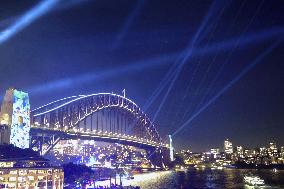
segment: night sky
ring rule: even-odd
[[[0,93],[2,98],[7,88],[14,87],[29,93],[32,109],[54,100],[72,95],[102,92],[113,92],[121,94],[122,89],[126,89],[126,96],[136,102],[151,118],[156,117],[155,122],[159,131],[162,136],[173,133],[195,114],[193,119],[174,135],[174,145],[177,149],[188,148],[194,151],[208,150],[213,147],[222,147],[224,139],[230,138],[234,145],[243,145],[247,147],[253,147],[265,145],[272,140],[279,145],[284,145],[284,45],[282,41],[284,34],[284,1],[263,1],[259,0],[251,1],[162,0],[81,0],[59,1],[50,0],[51,4],[42,14],[38,14],[35,19],[18,30],[15,34],[1,42],[1,38],[7,30],[19,22],[22,17],[39,4],[39,1],[27,1],[5,0],[0,2]],[[148,109],[150,97],[156,89],[162,89]],[[168,90],[168,97],[162,103]],[[177,71],[182,62],[181,72]]]

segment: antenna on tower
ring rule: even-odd
[[[126,96],[126,90],[124,88],[122,92],[123,94],[124,99]]]

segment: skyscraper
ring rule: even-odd
[[[211,154],[213,154],[214,158],[218,158],[216,157],[220,156],[220,149],[218,148],[212,148],[210,151]]]
[[[229,141],[229,139],[226,139],[224,142],[224,152],[227,154],[232,154],[233,152],[233,147],[232,142]]]
[[[276,144],[277,143],[271,142],[269,145],[268,154],[272,161],[272,164],[276,164],[277,162],[278,154],[278,150]]]
[[[259,154],[262,158],[263,157],[267,156],[267,148],[265,147],[260,147],[259,150]]]
[[[240,158],[244,158],[244,150],[242,146],[237,146],[237,157]]]
[[[269,145],[269,149],[268,152],[270,157],[278,157],[278,152],[277,148],[276,143],[271,142]]]
[[[284,146],[281,147],[280,156],[282,158],[284,158]]]

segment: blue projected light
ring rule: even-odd
[[[22,30],[29,25],[34,21],[44,14],[48,12],[58,1],[59,0],[47,0],[43,1],[38,5],[33,8],[21,17],[20,18],[16,20],[16,22],[5,30],[1,32],[0,33],[0,44],[1,44],[9,39],[17,33]]]
[[[157,109],[153,117],[153,122],[155,121],[163,106],[177,79],[184,66],[185,65],[189,58],[191,58],[195,47],[201,37],[207,34],[210,30],[206,29],[207,25],[211,18],[212,17],[221,9],[220,4],[213,2],[208,12],[202,21],[201,24],[191,40],[190,41],[185,49],[181,54],[181,55],[177,60],[179,63],[176,69],[176,72],[171,81],[169,84],[168,88],[165,93],[162,99],[160,104]]]
[[[40,94],[51,91],[61,89],[65,89],[69,87],[74,87],[74,85],[78,85],[87,82],[94,81],[94,80],[98,81],[104,79],[110,78],[115,76],[119,76],[122,74],[128,73],[131,74],[132,72],[139,71],[142,69],[152,68],[158,66],[168,64],[175,59],[177,55],[173,54],[171,55],[160,56],[147,60],[143,61],[139,61],[136,63],[109,69],[97,72],[86,73],[76,77],[68,78],[63,79],[47,83],[47,84],[35,86],[28,89],[27,90],[28,92],[34,94],[32,95]]]
[[[28,94],[20,91],[14,90],[13,95],[13,110],[12,119],[11,130],[10,143],[20,148],[29,148],[29,141],[30,121],[30,107]]]
[[[122,27],[113,43],[111,48],[114,49],[115,49],[120,45],[121,41],[125,36],[130,26],[133,22],[135,18],[139,13],[140,9],[143,7],[144,1],[145,0],[138,0],[136,5],[135,6],[133,10],[130,14],[125,22]]]
[[[159,55],[155,57],[145,60],[140,61],[127,65],[98,72],[83,74],[79,76],[75,77],[62,79],[50,82],[43,85],[37,85],[26,90],[34,95],[42,94],[48,92],[65,89],[72,86],[93,81],[95,80],[100,81],[98,80],[106,79],[128,73],[139,71],[142,69],[149,69],[155,67],[168,65],[176,59],[180,54],[178,53],[172,53],[165,56]],[[245,36],[240,40],[239,47],[246,47],[250,44],[253,44],[274,38],[284,33],[284,28],[282,27],[273,28],[249,34]],[[218,43],[214,43],[207,47],[196,47],[192,50],[191,57],[196,56],[201,56],[215,52],[217,50],[221,50],[224,52],[229,51],[234,45],[237,39],[229,39]],[[153,103],[160,93],[170,81],[177,72],[176,68],[178,64],[175,64],[169,75],[161,85],[155,91],[144,107],[146,110]]]
[[[183,124],[171,135],[174,136],[180,132],[183,128],[189,124],[202,112],[210,105],[213,103],[223,94],[238,81],[248,72],[252,69],[263,60],[264,57],[266,56],[275,48],[284,41],[282,40],[280,40],[273,44],[272,44],[270,48],[269,48],[259,56],[251,63],[245,67],[242,71],[221,90],[214,96],[203,106],[196,112]]]

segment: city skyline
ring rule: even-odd
[[[212,148],[209,150],[201,152],[193,152],[189,150],[183,150],[176,152],[180,158],[184,159],[184,164],[190,166],[194,165],[195,167],[200,168],[211,167],[211,169],[223,169],[223,167],[236,168],[253,168],[257,169],[262,167],[263,168],[268,168],[272,169],[273,168],[276,173],[277,167],[279,168],[283,167],[284,163],[284,146],[279,147],[273,142],[269,143],[268,146],[262,146],[257,148],[251,149],[247,148],[243,146],[233,146],[231,141],[227,139],[224,141],[224,145],[222,150],[219,148]]]
[[[236,144],[231,140],[227,138],[220,144],[222,145],[216,146],[209,146],[208,148],[204,149],[201,151],[191,151],[190,146],[188,148],[182,149],[177,150],[177,152],[182,151],[188,151],[188,150],[194,153],[209,152],[213,150],[211,149],[217,149],[220,151],[218,152],[228,153],[232,153],[238,151],[238,148],[240,148],[243,150],[261,150],[262,148],[266,148],[270,146],[272,144],[276,146],[278,150],[284,149],[284,145],[280,145],[274,142],[275,141],[271,141],[268,143],[264,144],[260,144],[256,146],[252,147],[248,147],[250,146],[247,144],[240,143]],[[229,141],[229,143],[228,143],[225,142]],[[227,144],[227,148],[226,150],[226,145]]]
[[[83,94],[91,94],[99,92],[112,92],[123,95],[121,90],[126,89],[126,97],[138,104],[156,124],[159,132],[162,136],[176,133],[173,137],[173,144],[176,149],[190,147],[196,151],[203,151],[211,145],[219,147],[224,138],[229,138],[237,144],[246,143],[249,148],[274,141],[281,146],[284,146],[283,133],[284,129],[283,108],[284,104],[283,69],[283,43],[279,42],[284,33],[283,2],[250,1],[240,3],[236,1],[202,1],[181,1],[177,3],[170,1],[125,1],[120,2],[110,1],[76,1],[72,3],[48,1],[39,12],[33,11],[39,4],[36,0],[25,3],[13,1],[1,1],[0,22],[0,59],[1,81],[0,92],[1,102],[7,88],[14,87],[29,94],[31,109],[55,100],[69,96]],[[176,63],[185,62],[180,71],[172,65]],[[30,15],[28,22],[23,22],[24,15]],[[157,94],[158,98],[153,98],[153,92],[160,90]]]

